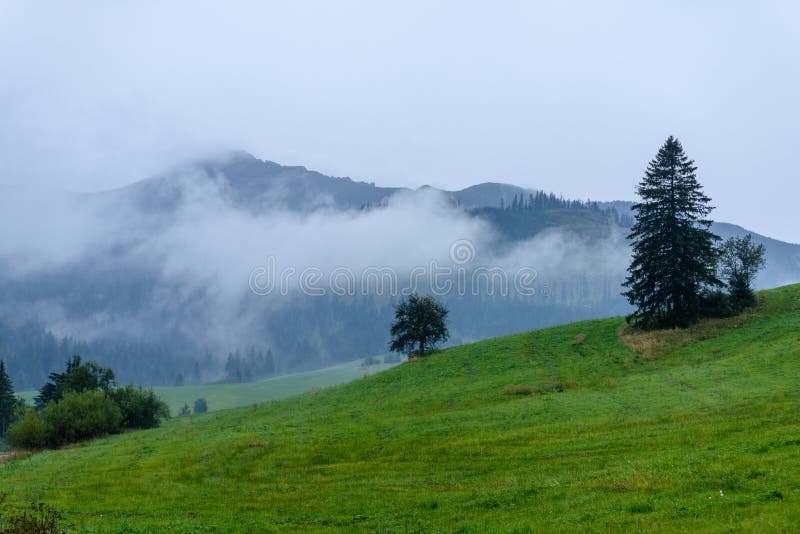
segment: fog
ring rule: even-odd
[[[343,211],[327,208],[304,213],[275,208],[256,215],[232,204],[225,192],[228,183],[223,176],[209,176],[197,169],[184,171],[159,186],[179,187],[183,194],[178,205],[164,211],[143,211],[137,208],[130,188],[100,195],[56,194],[25,190],[7,190],[0,201],[0,256],[6,282],[19,285],[22,281],[35,288],[24,299],[6,303],[6,313],[43,319],[57,334],[87,339],[118,335],[147,338],[165,327],[164,321],[216,353],[251,343],[271,344],[254,324],[265,311],[280,312],[281,306],[295,306],[298,298],[313,299],[301,274],[312,269],[321,273],[313,285],[331,294],[330,281],[336,272],[348,271],[357,283],[351,297],[370,292],[388,301],[411,289],[408,278],[413,269],[423,269],[425,284],[432,268],[451,269],[450,280],[456,282],[455,268],[474,269],[478,267],[504,270],[511,285],[520,268],[532,271],[529,282],[534,291],[548,290],[550,281],[573,278],[582,273],[600,277],[617,277],[623,272],[628,250],[620,234],[590,244],[585,238],[554,230],[522,242],[500,246],[496,231],[488,223],[451,204],[442,193],[429,189],[394,195],[383,208]],[[286,293],[277,288],[261,295],[251,286],[252,275],[271,261],[278,277],[290,272]],[[388,268],[398,277],[395,288],[361,287],[363,276],[372,269],[377,274]],[[146,280],[146,303],[132,306],[116,290],[141,279]],[[82,297],[94,306],[80,313],[63,309],[72,285],[84,287]],[[492,293],[488,287],[467,283],[461,293]],[[298,324],[293,335],[304,336],[315,330],[316,325]],[[465,243],[468,257],[460,257],[453,247]]]

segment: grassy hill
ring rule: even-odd
[[[4,508],[19,507],[39,499],[64,512],[72,526],[81,531],[145,532],[316,531],[582,531],[643,529],[661,531],[797,531],[800,521],[800,284],[759,294],[759,307],[736,319],[707,321],[689,330],[641,334],[627,332],[620,318],[583,322],[456,347],[350,383],[268,404],[176,419],[159,429],[108,437],[81,447],[44,453],[0,465],[0,490],[10,494]]]

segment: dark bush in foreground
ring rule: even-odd
[[[67,392],[61,401],[49,403],[40,414],[47,424],[49,446],[56,446],[118,432],[122,421],[122,414],[120,409],[106,393],[98,391],[86,391],[81,393]]]
[[[119,408],[122,416],[121,427],[131,429],[141,429],[158,427],[162,421],[170,417],[169,409],[165,402],[158,398],[152,390],[145,390],[140,387],[128,386],[114,389],[109,392],[109,396]]]
[[[719,318],[730,317],[737,314],[738,311],[735,307],[731,296],[721,291],[715,290],[705,292],[701,297],[701,306],[705,316]]]
[[[63,518],[61,513],[40,502],[31,504],[29,509],[15,514],[7,514],[0,513],[0,534],[60,534],[64,532],[60,525]],[[0,504],[4,499],[5,495],[0,495]]]

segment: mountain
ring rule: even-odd
[[[461,531],[574,532],[658,530],[669,532],[733,530],[738,531],[794,531],[799,508],[796,495],[799,480],[797,376],[800,372],[800,285],[760,293],[758,307],[732,320],[707,320],[686,331],[628,332],[621,317],[570,324],[452,348],[349,383],[280,401],[169,421],[162,428],[107,437],[78,447],[42,453],[0,465],[0,487],[14,488],[5,505],[21,509],[41,500],[65,514],[65,519],[79,531],[259,532],[284,531]]]
[[[301,166],[285,166],[266,160],[261,160],[244,151],[236,151],[224,156],[203,161],[139,182],[115,191],[100,193],[100,197],[121,196],[145,212],[175,210],[189,194],[187,187],[192,188],[191,175],[213,178],[229,202],[236,206],[256,213],[275,208],[306,212],[324,208],[346,210],[383,205],[394,195],[401,192],[411,193],[412,189],[400,187],[381,187],[372,182],[355,181],[348,177],[328,176]],[[515,195],[527,197],[537,191],[508,184],[488,182],[454,191],[441,190],[424,185],[419,190],[439,191],[456,204],[465,208],[500,207],[501,199],[509,205]]]

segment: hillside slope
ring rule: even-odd
[[[351,383],[266,405],[174,420],[161,429],[109,437],[79,448],[44,453],[0,466],[0,489],[11,494],[5,506],[19,507],[37,498],[64,512],[73,526],[83,531],[145,532],[160,529],[178,532],[337,530],[344,531],[594,531],[602,529],[794,531],[800,523],[800,284],[761,293],[759,307],[740,318],[706,322],[692,330],[638,335],[627,334],[620,318],[583,322],[456,347]]]

